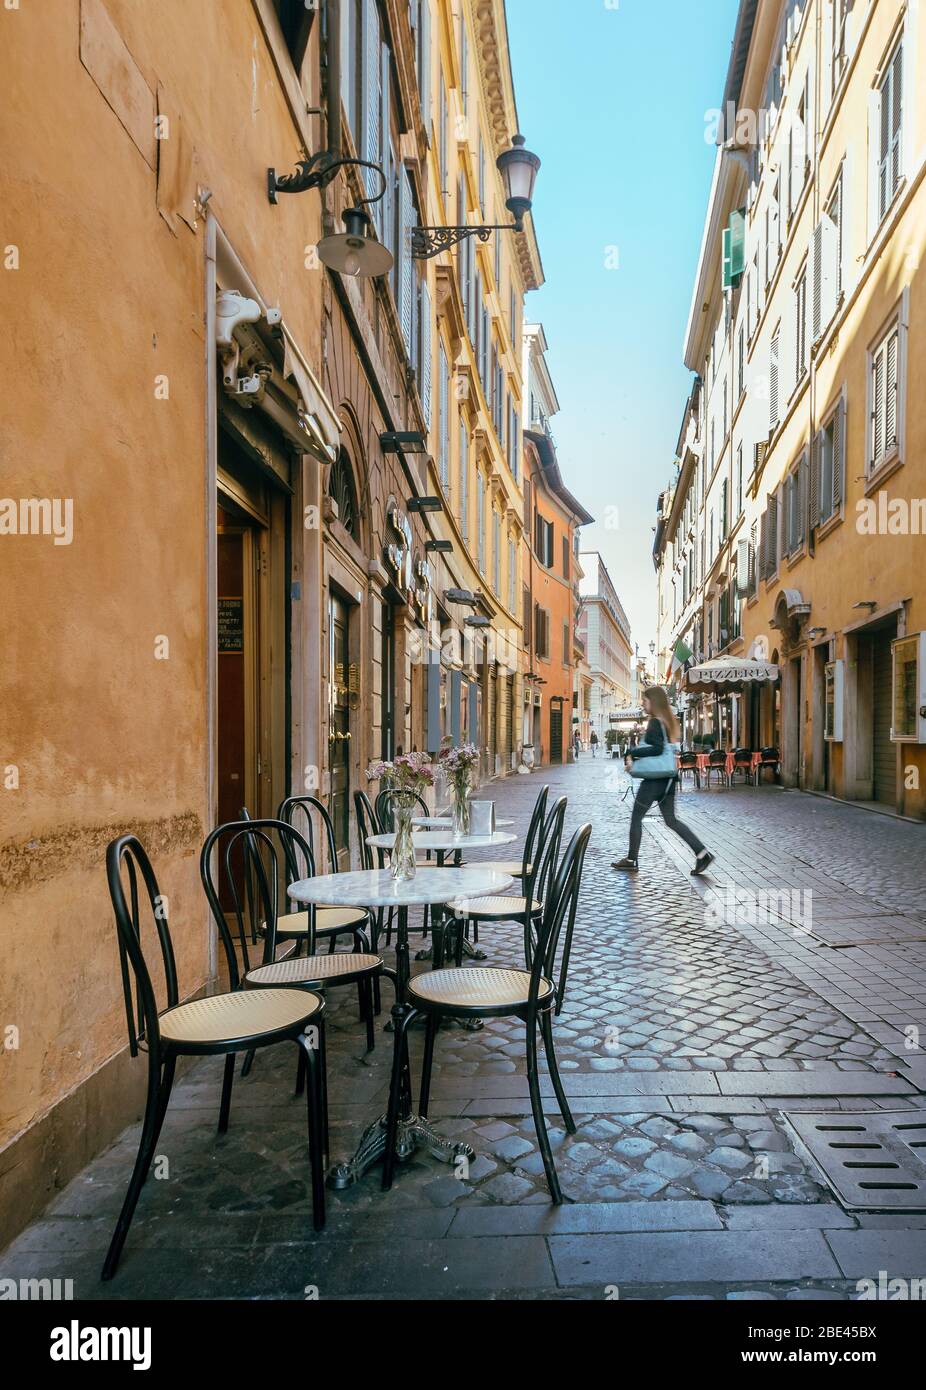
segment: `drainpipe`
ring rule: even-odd
[[[341,107],[340,103],[341,75],[341,0],[326,0],[326,61],[327,149],[334,157],[341,154]]]

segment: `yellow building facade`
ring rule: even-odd
[[[685,347],[685,362],[697,375],[681,431],[676,478],[663,498],[656,555],[660,576],[660,649],[665,659],[681,638],[698,659],[724,654],[764,657],[780,667],[780,683],[728,700],[696,717],[724,743],[781,748],[783,782],[920,818],[926,816],[926,587],[923,580],[926,415],[915,386],[926,359],[926,290],[921,269],[926,223],[924,188],[926,34],[918,0],[761,0],[741,5],[722,108],[709,116],[719,147]]]

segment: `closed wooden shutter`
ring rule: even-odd
[[[432,344],[431,331],[431,301],[427,282],[422,279],[420,287],[420,312],[419,319],[420,339],[419,362],[420,395],[426,425],[430,428],[431,416],[432,374],[431,351]]]
[[[374,164],[380,164],[380,145],[382,125],[382,71],[380,25],[376,0],[363,0],[363,83],[361,157]],[[364,167],[361,171],[368,198],[375,197],[380,188],[380,179],[375,169]],[[372,204],[372,215],[378,232],[382,237],[382,200]]]
[[[808,525],[811,530],[820,523],[820,500],[821,458],[824,441],[824,433],[821,429],[816,435],[813,441],[811,451],[811,457]]]
[[[780,334],[777,330],[770,346],[769,381],[769,417],[770,431],[774,431],[779,421],[779,368]]]
[[[445,491],[449,491],[449,372],[447,356],[442,341],[439,348],[439,468],[441,482]]]
[[[884,448],[887,453],[896,446],[898,438],[898,393],[899,331],[894,329],[887,340],[885,382],[885,429]]]
[[[399,223],[400,233],[397,286],[399,293],[398,314],[408,359],[413,360],[413,325],[414,321],[413,298],[413,264],[411,254],[411,235],[414,222],[414,209],[411,180],[404,164],[399,171],[398,183],[399,203]]]
[[[839,510],[844,494],[845,460],[846,444],[846,402],[843,397],[839,405],[834,422],[833,439],[833,510],[834,514]]]

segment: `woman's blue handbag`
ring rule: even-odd
[[[677,771],[676,758],[678,746],[668,741],[668,733],[663,724],[663,729],[666,734],[666,741],[663,751],[656,755],[633,761],[629,774],[632,778],[651,779],[666,779],[675,776]],[[651,746],[644,743],[641,747]]]

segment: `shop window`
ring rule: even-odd
[[[923,633],[893,642],[892,740],[896,742],[907,741],[915,742],[918,738],[918,717],[920,701],[921,669],[920,663]]]

